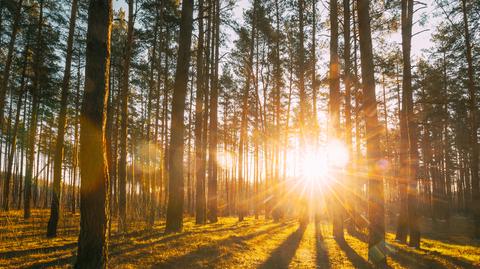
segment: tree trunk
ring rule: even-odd
[[[26,164],[26,166],[24,196],[24,218],[26,219],[30,218],[30,203],[32,191],[32,183],[35,153],[35,141],[37,130],[37,119],[39,104],[38,99],[40,95],[40,83],[42,54],[41,51],[43,20],[43,12],[44,2],[41,0],[39,9],[39,17],[37,35],[37,45],[34,62],[34,79],[32,89],[32,106],[28,139],[28,154]]]
[[[108,187],[109,183],[108,168],[108,162],[106,158],[105,132],[106,124],[106,106],[108,98],[110,53],[110,42],[112,11],[112,0],[92,0],[89,5],[88,12],[88,21],[85,74],[85,89],[82,104],[80,138],[80,170],[81,174],[80,207],[81,217],[77,259],[74,268],[107,268],[108,256],[108,235],[107,231],[109,220],[108,212],[109,198]]]
[[[299,40],[298,61],[298,86],[300,103],[299,104],[299,130],[300,148],[300,152],[304,152],[306,143],[305,138],[305,120],[307,105],[305,89],[305,62],[304,41],[305,37],[304,28],[304,12],[305,5],[304,0],[299,0],[298,3],[299,29]]]
[[[47,228],[47,237],[55,237],[57,233],[57,229],[60,207],[60,196],[61,174],[63,158],[65,129],[66,125],[68,93],[71,73],[71,67],[73,48],[73,40],[75,29],[77,10],[77,6],[78,0],[73,0],[72,2],[69,26],[69,31],[67,41],[67,45],[64,74],[62,83],[60,107],[57,138],[55,147],[54,168],[53,190],[50,217]]]
[[[407,189],[408,209],[408,226],[410,234],[409,245],[413,247],[420,247],[420,235],[417,210],[417,170],[418,162],[417,127],[414,119],[413,104],[413,100],[411,70],[411,49],[412,27],[413,8],[414,0],[402,0],[402,43],[403,65],[403,93],[405,96],[404,100],[406,111],[404,111],[408,132],[408,149],[409,154],[408,171],[408,185]]]
[[[206,219],[205,180],[205,166],[202,140],[203,142],[203,128],[204,110],[203,105],[204,101],[204,76],[203,72],[204,70],[203,66],[204,48],[204,32],[203,28],[204,24],[203,20],[204,12],[204,4],[203,0],[199,0],[198,24],[199,32],[198,36],[197,55],[196,54],[197,62],[196,70],[197,74],[196,82],[197,86],[196,94],[195,117],[195,126],[194,130],[195,138],[195,166],[196,188],[196,224],[206,224]]]
[[[280,193],[280,142],[281,138],[280,134],[281,128],[280,122],[281,100],[282,74],[280,56],[280,21],[279,0],[275,0],[275,17],[276,29],[275,29],[277,36],[275,39],[274,57],[274,92],[275,100],[274,98],[275,128],[275,138],[277,142],[275,145],[275,171],[272,198],[273,209],[272,210],[273,221],[278,222],[282,215],[282,205],[280,205],[281,198]],[[316,111],[316,86],[314,82],[312,82],[314,106],[314,121],[317,122]],[[315,56],[315,42],[312,46],[313,53]],[[315,79],[315,71],[313,71],[312,79]],[[314,1],[313,6],[314,10],[316,7],[316,1]],[[313,34],[313,40],[315,40],[315,34]],[[315,28],[315,21],[314,23],[314,30]],[[315,67],[315,60],[313,64]]]
[[[184,185],[183,172],[184,134],[184,122],[185,98],[187,90],[188,76],[190,57],[191,51],[190,51],[193,23],[193,0],[183,0],[182,5],[180,28],[178,55],[176,68],[172,106],[171,137],[169,163],[169,192],[166,225],[166,232],[178,232],[182,230],[183,222]]]
[[[467,12],[466,0],[462,0],[462,8],[464,29],[464,33],[466,52],[465,50],[468,67],[467,71],[468,79],[469,102],[471,133],[471,162],[470,166],[471,170],[472,190],[472,201],[475,226],[474,236],[480,239],[480,185],[478,171],[479,153],[477,132],[478,128],[477,117],[477,111],[476,90],[475,86],[474,73],[471,39]]]
[[[330,0],[330,55],[329,82],[329,129],[328,138],[330,142],[338,138],[340,134],[339,132],[340,128],[340,77],[338,49],[338,5],[337,0]],[[334,205],[333,214],[333,235],[338,240],[343,240],[344,236],[343,229],[343,201],[339,183],[333,183],[333,207]],[[338,173],[334,176],[340,177],[340,173]],[[337,178],[337,182],[342,179]]]
[[[244,217],[247,212],[246,189],[246,181],[244,177],[244,155],[248,139],[248,103],[253,64],[254,48],[255,40],[257,8],[257,0],[254,0],[253,5],[253,17],[252,24],[251,37],[249,47],[249,53],[247,61],[244,70],[246,78],[246,82],[244,90],[242,97],[242,114],[240,130],[240,135],[238,149],[238,194],[239,199],[238,206],[238,213],[239,221],[243,221]]]
[[[9,43],[8,44],[8,50],[4,68],[2,76],[2,80],[0,86],[0,131],[4,130],[3,129],[3,122],[4,110],[7,88],[8,90],[8,85],[10,73],[11,66],[14,54],[14,50],[16,38],[18,32],[20,27],[20,22],[22,14],[21,10],[23,4],[23,0],[19,0],[13,18],[12,30]]]
[[[365,0],[358,0],[358,16],[361,59],[362,81],[364,92],[364,97],[363,101],[366,125],[367,158],[368,170],[368,206],[369,236],[368,240],[369,250],[369,260],[377,267],[383,268],[386,267],[385,225],[384,215],[384,194],[382,177],[376,165],[381,158],[380,140],[381,128],[378,122],[377,109],[377,103],[375,93],[375,83],[371,33],[369,9],[369,1]]]
[[[214,12],[212,13],[214,17],[213,27],[215,35],[213,36],[214,58],[213,66],[214,64],[210,101],[210,128],[209,151],[208,176],[209,174],[208,183],[208,218],[211,223],[214,223],[218,221],[217,212],[217,158],[217,137],[218,127],[217,129],[218,121],[218,93],[219,89],[218,82],[218,75],[220,36],[219,32],[220,28],[220,0],[214,0]]]
[[[152,110],[152,105],[154,96],[155,86],[154,73],[156,66],[157,39],[158,25],[158,19],[159,15],[157,10],[157,15],[155,18],[154,31],[154,35],[152,43],[152,50],[150,70],[150,76],[149,80],[150,84],[148,96],[147,121],[147,140],[148,144],[147,158],[147,162],[150,193],[150,202],[149,211],[147,219],[149,227],[153,227],[155,219],[156,200],[155,195],[156,185],[155,176],[152,177],[152,160],[156,159],[152,157],[155,152],[152,153],[152,149],[154,145],[151,132]],[[155,170],[157,166],[153,166],[153,170]],[[158,80],[157,83],[161,83]]]
[[[343,30],[344,38],[344,74],[345,96],[345,135],[346,143],[348,151],[350,158],[353,158],[352,137],[352,127],[351,104],[351,69],[350,28],[350,21],[351,17],[350,6],[350,0],[343,0],[343,12],[344,10],[343,22],[344,32]],[[354,201],[351,199],[347,199],[345,200],[349,213],[350,220],[347,227],[350,232],[354,232],[355,228],[353,217],[355,213],[353,209],[354,209]],[[354,183],[353,170],[352,163],[350,160],[347,166],[347,175],[349,176],[347,185],[351,190],[355,188]]]
[[[134,25],[134,0],[128,0],[128,26],[125,53],[123,61],[123,67],[121,95],[121,116],[120,139],[120,146],[121,146],[118,169],[119,187],[119,229],[125,233],[127,229],[126,216],[126,194],[127,160],[127,147],[128,125],[128,108],[129,86],[130,65],[132,49]]]
[[[401,109],[399,118],[400,124],[400,132],[399,155],[399,166],[400,166],[398,183],[399,191],[399,196],[400,200],[398,220],[397,222],[396,239],[397,240],[405,244],[407,240],[408,228],[408,217],[407,194],[409,162],[409,153],[408,149],[409,145],[408,136],[407,117],[406,116],[407,110],[407,106],[406,95],[404,91],[402,94]]]
[[[12,173],[17,140],[18,136],[18,129],[20,121],[20,117],[22,106],[22,102],[25,94],[26,74],[27,70],[28,60],[29,43],[27,43],[24,50],[22,71],[22,75],[20,85],[20,89],[16,109],[16,113],[14,127],[11,133],[11,140],[10,151],[8,152],[7,169],[4,188],[3,193],[4,193],[3,200],[3,209],[7,212],[9,208],[10,182],[13,181],[13,173]]]

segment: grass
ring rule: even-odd
[[[367,259],[368,247],[364,233],[358,233],[353,236],[346,233],[345,241],[337,241],[332,237],[330,225],[326,222],[301,226],[294,219],[275,224],[271,220],[247,218],[244,222],[238,222],[236,218],[220,218],[218,223],[199,226],[194,224],[194,220],[187,217],[183,233],[163,234],[164,222],[160,221],[151,229],[146,229],[141,222],[131,226],[128,234],[124,235],[117,234],[114,225],[110,245],[110,260],[109,264],[111,268],[371,268]],[[75,258],[79,216],[68,214],[62,216],[59,225],[59,236],[54,239],[46,239],[45,234],[48,211],[34,209],[31,220],[24,222],[20,210],[0,214],[0,268],[71,268]],[[420,250],[413,249],[394,241],[394,234],[387,233],[387,242],[389,253],[388,264],[392,268],[480,268],[480,244],[461,236],[461,231],[450,238],[441,232],[426,234],[422,241]]]

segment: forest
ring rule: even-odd
[[[467,268],[480,268],[480,181],[478,96],[480,89],[480,2],[476,0],[54,0],[0,0],[0,268]]]

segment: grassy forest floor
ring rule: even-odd
[[[219,223],[196,226],[192,219],[187,219],[182,233],[164,235],[164,222],[159,222],[150,230],[144,229],[142,222],[130,228],[131,232],[123,236],[113,232],[110,244],[110,268],[345,268],[370,268],[367,258],[367,246],[364,234],[360,233],[354,236],[346,234],[346,242],[336,242],[331,233],[331,228],[328,222],[311,223],[305,227],[300,227],[297,220],[275,223],[269,220],[248,218],[243,222],[238,222],[236,218],[220,218]],[[59,224],[59,236],[55,239],[46,239],[45,232],[49,212],[45,210],[34,210],[30,221],[24,222],[21,211],[4,212],[0,213],[0,268],[42,268],[46,267],[67,268],[71,267],[75,258],[79,216],[67,214],[61,217]],[[465,235],[470,229],[470,223],[463,217],[453,217],[448,230],[445,224],[438,224],[435,230],[429,223],[424,223],[424,231],[437,231],[424,233],[420,250],[409,248],[394,241],[394,235],[391,230],[387,235],[387,243],[389,251],[388,263],[391,268],[480,268],[480,242],[471,240]]]

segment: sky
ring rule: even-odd
[[[425,31],[413,37],[412,42],[412,53],[413,57],[420,57],[422,54],[422,50],[426,49],[432,46],[432,43],[430,39],[432,34],[435,30],[436,25],[439,23],[439,19],[435,18],[433,15],[435,11],[434,6],[435,5],[434,0],[426,0],[427,8],[422,10],[422,13],[415,14],[414,21],[419,20],[419,15],[423,13],[427,15],[428,19],[426,24],[422,26],[418,24],[414,24],[413,34],[423,31]],[[243,11],[251,6],[250,0],[238,0],[234,8],[233,12],[234,20],[240,23],[243,22]],[[128,11],[128,7],[125,0],[113,0],[113,7],[116,11],[122,8]],[[401,37],[400,33],[392,34],[391,39],[399,44],[401,41]],[[320,10],[329,3],[325,0],[325,4],[318,3],[318,7],[320,11],[318,14],[323,14],[324,17],[327,13]],[[237,36],[231,36],[227,43],[227,51],[229,45],[233,45],[233,42]],[[231,29],[224,29],[230,33]]]

